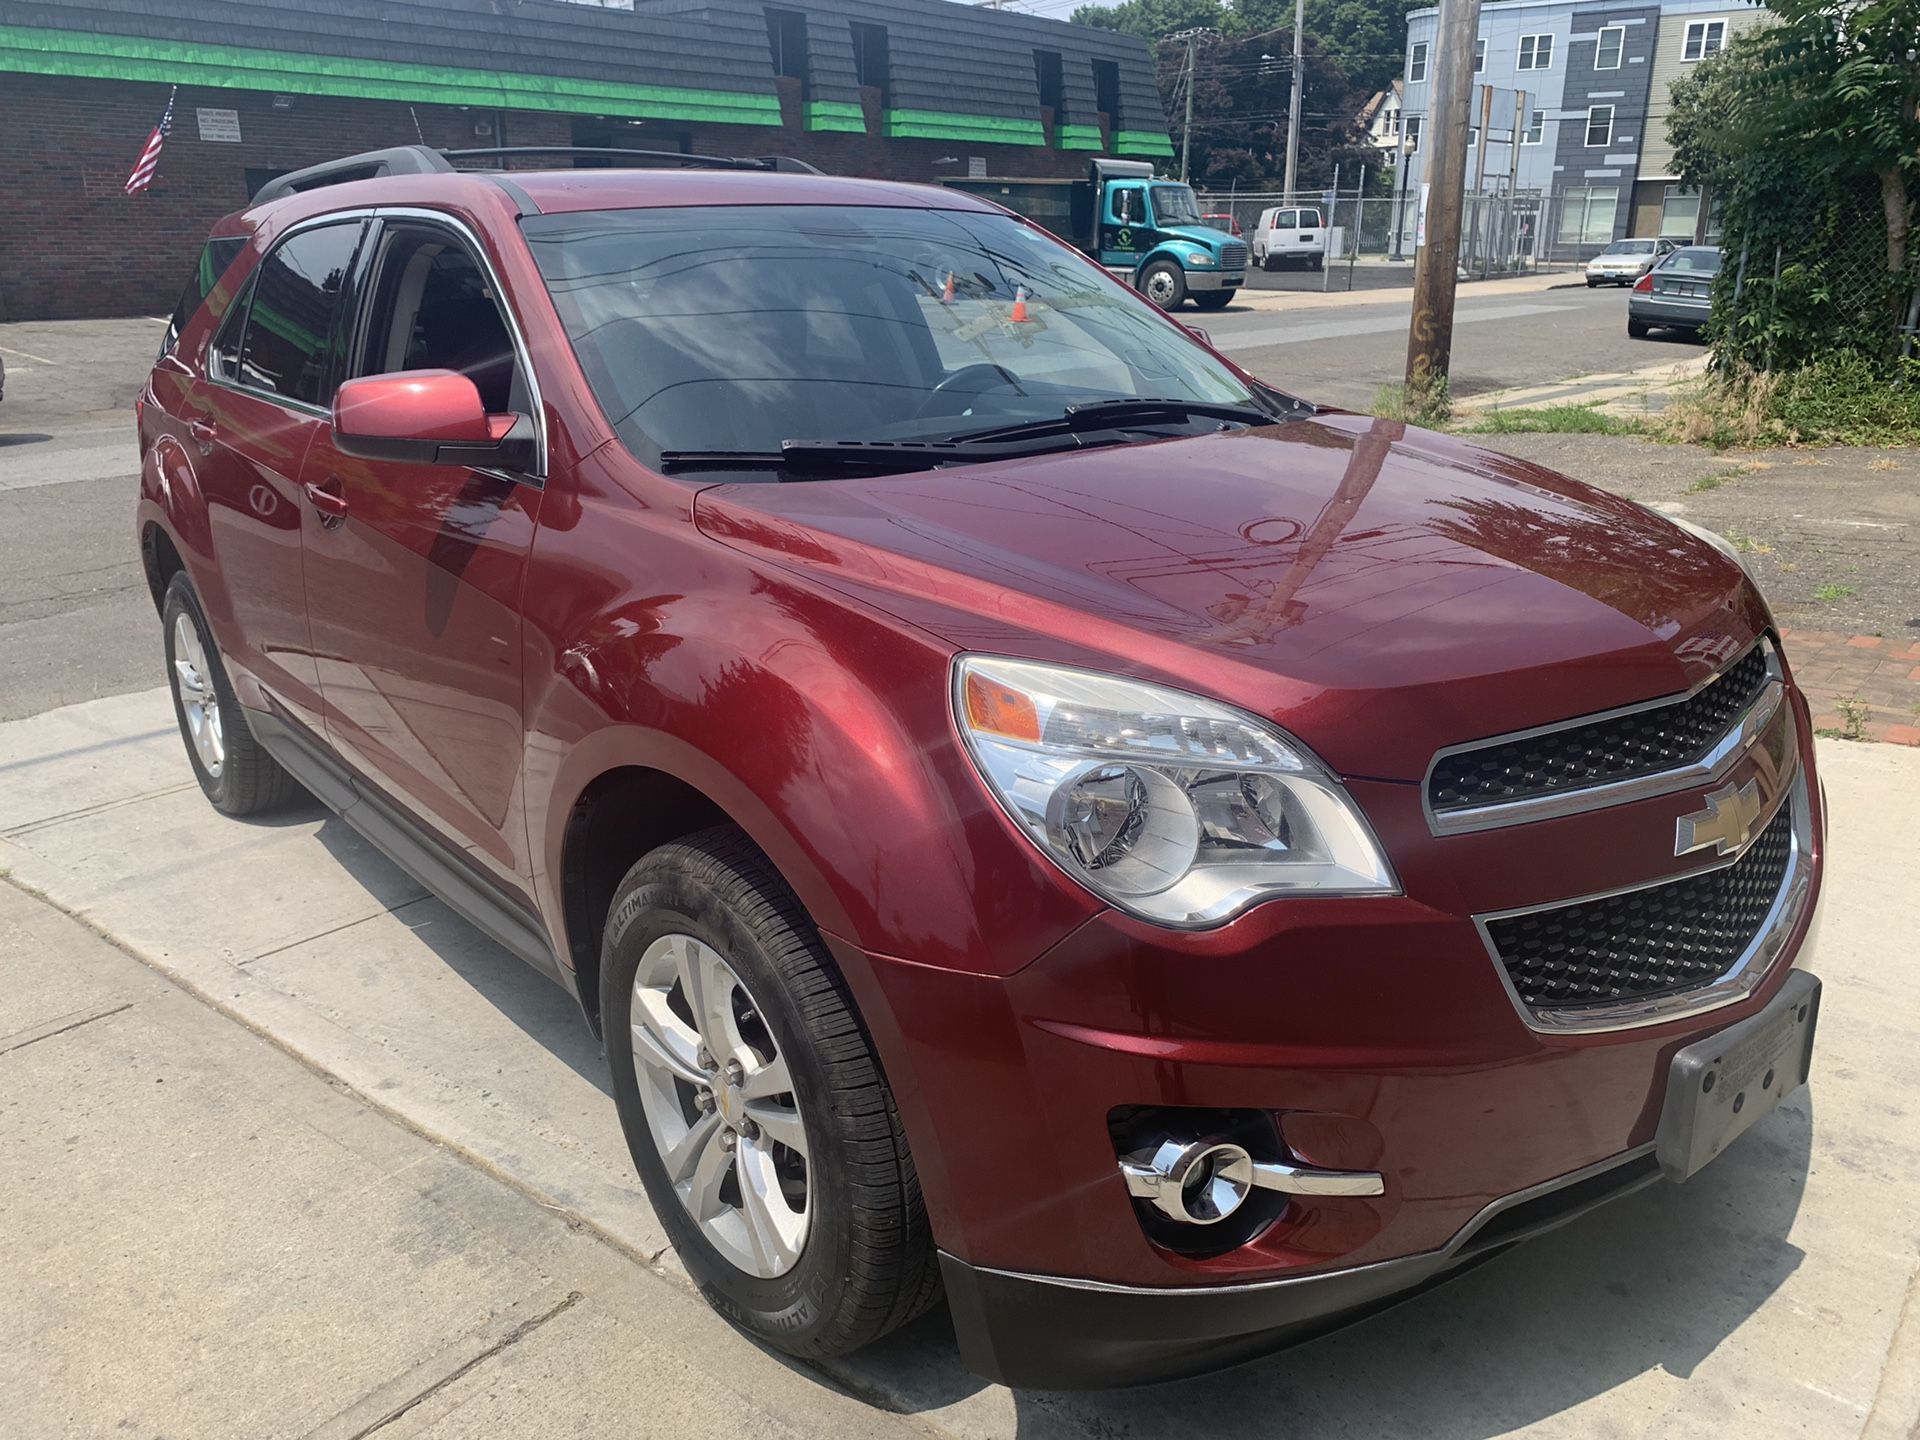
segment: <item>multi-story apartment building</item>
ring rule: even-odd
[[[1481,9],[1473,81],[1492,90],[1493,117],[1482,135],[1483,106],[1477,90],[1471,112],[1467,183],[1555,193],[1562,198],[1552,211],[1555,243],[1593,249],[1627,235],[1693,236],[1699,198],[1676,181],[1665,125],[1672,83],[1743,30],[1764,22],[1766,12],[1743,0],[1489,0]],[[1424,146],[1438,70],[1438,10],[1431,8],[1409,12],[1401,124],[1408,186],[1417,191],[1425,166]],[[1517,151],[1513,139],[1519,94],[1525,94]]]

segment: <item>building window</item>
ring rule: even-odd
[[[1522,145],[1538,145],[1543,143],[1545,113],[1540,110],[1532,110],[1529,124],[1523,135]]]
[[[888,34],[886,26],[851,21],[850,26],[854,52],[857,85],[880,90],[882,107],[888,105],[889,91],[888,77],[889,73]]]
[[[1423,83],[1427,78],[1429,45],[1426,41],[1413,42],[1409,48],[1407,79],[1409,83]]]
[[[1551,68],[1554,38],[1552,34],[1521,35],[1519,42],[1517,69],[1524,71],[1543,71]]]
[[[1484,37],[1475,41],[1475,50],[1474,73],[1479,74],[1484,73],[1487,53],[1487,41]]]
[[[802,12],[767,8],[765,14],[773,71],[776,76],[795,78],[805,81],[807,73],[806,15]]]
[[[1691,243],[1699,217],[1700,195],[1697,188],[1671,184],[1664,187],[1659,237],[1681,239]]]
[[[1607,26],[1599,30],[1594,70],[1615,70],[1621,68],[1624,48],[1625,26]]]
[[[1573,244],[1606,244],[1613,240],[1620,192],[1618,187],[1589,187],[1584,190],[1568,190],[1563,197],[1558,232],[1559,242]]]
[[[1052,108],[1057,122],[1064,107],[1063,60],[1059,51],[1035,49],[1033,55],[1040,106]]]
[[[1726,34],[1726,21],[1722,19],[1689,22],[1686,28],[1682,58],[1684,62],[1696,62],[1720,51],[1725,46]]]
[[[1409,115],[1404,117],[1404,148],[1407,154],[1418,153],[1423,130],[1423,117],[1419,115]]]
[[[1095,60],[1093,64],[1097,109],[1108,117],[1108,123],[1111,128],[1119,128],[1119,78],[1117,61]]]
[[[1477,148],[1479,140],[1479,126],[1469,126],[1468,141],[1468,149],[1472,150]]]
[[[1589,108],[1584,142],[1588,148],[1602,148],[1611,144],[1615,109],[1613,105],[1597,105]]]

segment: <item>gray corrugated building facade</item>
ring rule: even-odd
[[[1136,37],[940,0],[804,0],[635,0],[620,6],[562,0],[0,0],[0,118],[10,149],[9,222],[0,232],[0,319],[164,311],[208,225],[273,175],[342,153],[420,140],[450,148],[496,145],[587,145],[798,157],[834,172],[928,181],[977,169],[1012,175],[1077,175],[1092,152],[1163,158],[1172,153],[1148,47]],[[178,87],[173,131],[151,192],[127,198],[121,185],[174,87]]]

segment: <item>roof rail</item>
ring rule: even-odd
[[[514,146],[441,151],[424,145],[409,145],[355,154],[292,171],[267,182],[254,194],[252,203],[260,204],[323,186],[387,175],[449,173],[456,171],[455,161],[534,156],[592,157],[635,165],[645,162],[680,165],[688,168],[750,170],[819,174],[817,167],[787,156],[729,157],[612,147]]]
[[[438,151],[424,145],[411,145],[366,152],[320,163],[287,173],[267,182],[254,194],[252,203],[259,204],[323,186],[392,174],[448,173],[455,168]]]
[[[819,174],[820,170],[806,162],[787,156],[730,157],[667,151],[609,147],[553,146],[508,146],[439,151],[449,161],[483,158],[545,155],[618,159],[630,162],[651,161],[705,169],[740,169]]]

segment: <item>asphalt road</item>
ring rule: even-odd
[[[0,325],[0,354],[7,366],[6,399],[0,402],[0,647],[0,721],[74,702],[151,687],[162,680],[158,628],[137,559],[131,526],[136,460],[130,407],[160,338],[157,321],[134,320]],[[1626,340],[1622,292],[1573,288],[1477,297],[1471,284],[1460,288],[1453,383],[1457,394],[1657,363],[1662,353],[1695,354],[1690,346]],[[1408,307],[1403,295],[1383,295],[1379,301],[1339,298],[1323,306],[1261,312],[1241,303],[1217,314],[1185,310],[1181,318],[1205,327],[1217,344],[1264,379],[1314,401],[1364,410],[1380,385],[1403,373]],[[1319,281],[1317,274],[1284,272],[1264,279]]]

